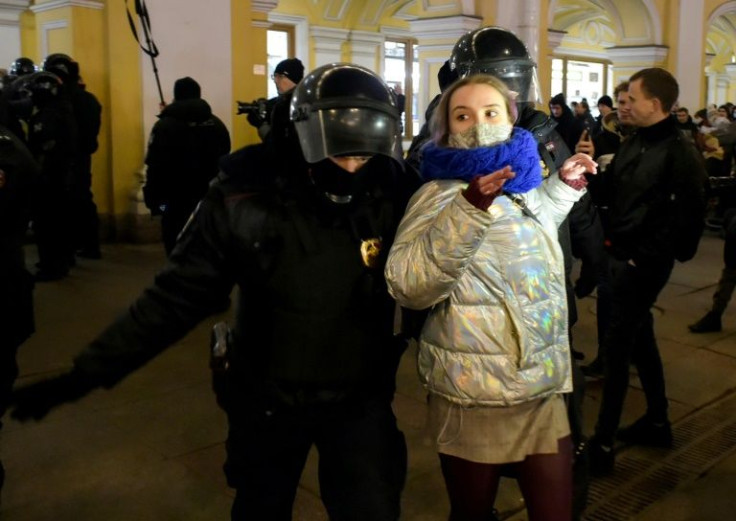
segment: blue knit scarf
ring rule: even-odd
[[[523,194],[539,186],[543,180],[537,142],[529,131],[519,128],[514,128],[510,139],[500,144],[487,147],[480,147],[472,149],[461,149],[438,146],[430,141],[423,149],[421,168],[421,175],[424,181],[450,179],[455,179],[469,182],[478,175],[487,175],[510,165],[516,175],[513,179],[507,180],[503,187],[504,192],[515,194]]]

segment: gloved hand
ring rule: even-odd
[[[471,204],[482,211],[486,211],[501,192],[503,185],[507,179],[513,178],[515,174],[509,165],[502,169],[487,175],[474,177],[470,184],[462,193],[466,200]]]
[[[26,421],[30,419],[39,420],[46,416],[51,409],[61,404],[75,401],[87,394],[97,386],[91,380],[77,371],[73,370],[54,377],[50,378],[16,389],[13,393],[11,407],[11,416],[21,421]]]

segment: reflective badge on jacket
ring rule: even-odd
[[[360,249],[363,262],[366,267],[373,268],[377,267],[378,263],[378,259],[382,250],[382,242],[380,238],[371,238],[371,239],[362,240]]]

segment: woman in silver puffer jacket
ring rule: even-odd
[[[482,74],[461,79],[446,91],[431,123],[435,139],[423,149],[422,176],[426,182],[411,199],[389,255],[385,273],[391,293],[402,306],[413,309],[431,308],[420,337],[418,366],[421,380],[429,392],[429,415],[451,503],[451,520],[490,519],[503,465],[513,464],[532,520],[570,520],[572,450],[562,394],[571,390],[563,257],[557,239],[557,227],[585,190],[585,171],[595,172],[595,164],[588,155],[578,154],[567,160],[558,174],[544,179],[536,142],[528,131],[511,127],[516,118],[516,106],[504,82]]]

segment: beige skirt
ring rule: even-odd
[[[430,435],[435,442],[439,453],[451,455],[478,463],[499,464],[523,461],[530,454],[554,454],[558,452],[558,440],[569,435],[570,431],[565,405],[560,394],[509,407],[463,407],[431,393],[429,400],[428,423]]]

